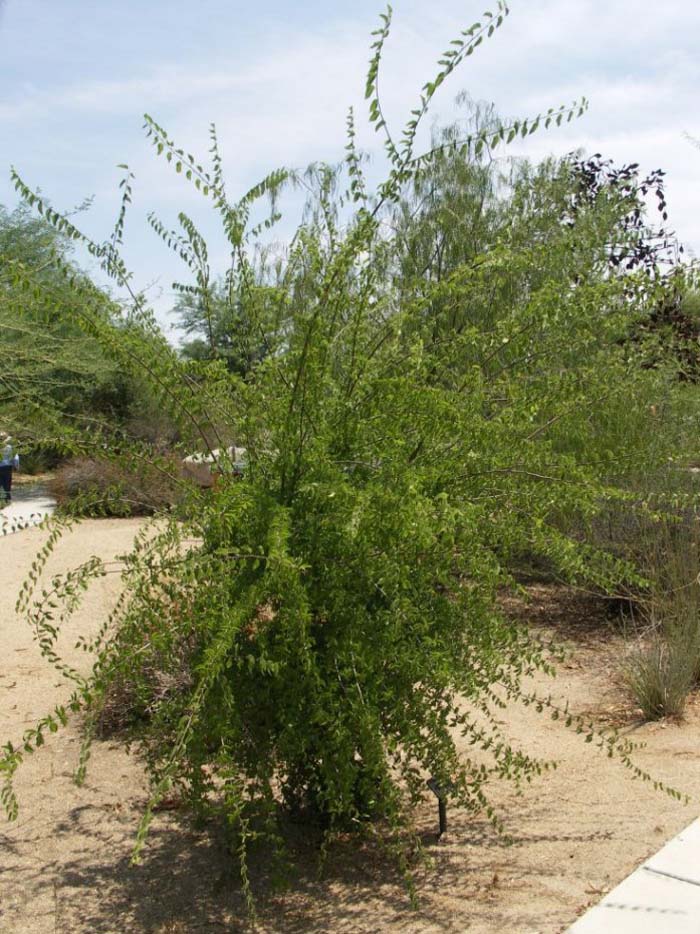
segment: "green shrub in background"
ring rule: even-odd
[[[487,189],[486,151],[581,112],[579,104],[509,125],[492,117],[460,138],[451,131],[423,156],[415,153],[417,128],[440,84],[501,24],[505,4],[452,43],[401,136],[391,134],[376,89],[389,15],[376,35],[367,83],[371,122],[385,137],[389,173],[373,193],[368,190],[350,114],[344,171],[314,166],[308,176],[313,191],[302,222],[279,263],[267,264],[255,244],[277,217],[277,197],[292,175],[275,171],[236,203],[228,198],[215,134],[209,170],[176,146],[152,119],[145,125],[156,150],[215,205],[234,258],[223,279],[211,276],[204,242],[191,219],[181,214],[178,234],[154,220],[155,229],[185,258],[199,315],[220,313],[222,301],[245,311],[246,337],[265,349],[240,370],[214,340],[203,359],[185,365],[160,335],[119,257],[124,212],[107,244],[93,244],[15,177],[19,191],[59,229],[84,242],[130,297],[127,328],[100,315],[92,291],[73,276],[70,314],[126,372],[138,373],[176,424],[184,449],[223,449],[231,437],[247,448],[248,465],[242,479],[224,468],[213,490],[186,489],[176,515],[163,512],[123,562],[124,596],[95,642],[93,672],[85,679],[57,657],[50,603],[74,605],[77,593],[105,569],[97,559],[55,583],[48,605],[36,605],[33,594],[43,562],[60,539],[57,524],[19,601],[34,623],[47,656],[77,686],[72,700],[5,749],[3,801],[12,816],[17,812],[11,779],[23,756],[73,710],[85,710],[88,736],[78,772],[83,776],[89,739],[114,684],[128,684],[135,703],[134,734],[148,763],[153,792],[137,839],[140,850],[155,804],[174,787],[198,810],[221,810],[235,832],[244,880],[247,844],[254,838],[279,846],[275,815],[281,802],[319,821],[328,835],[375,826],[387,837],[404,827],[431,774],[462,805],[491,815],[489,784],[506,778],[520,784],[547,766],[506,742],[494,714],[508,698],[548,706],[524,692],[523,677],[548,665],[546,647],[498,611],[496,589],[510,582],[509,561],[525,551],[546,556],[564,577],[608,587],[636,575],[630,563],[563,532],[560,515],[592,518],[605,502],[627,498],[614,469],[620,457],[653,468],[669,456],[645,401],[674,390],[670,369],[641,370],[625,338],[663,293],[663,281],[644,271],[610,276],[605,245],[626,235],[620,221],[630,204],[608,190],[564,224],[556,213],[576,179],[565,162],[519,180],[503,201],[490,194],[489,217],[458,229],[438,273],[421,261],[448,222],[445,203],[411,221],[405,204],[426,184],[474,204],[470,186]],[[639,428],[628,436],[600,429],[625,407],[633,410]],[[150,449],[122,441],[118,456],[137,465]],[[599,737],[630,766],[628,746]],[[457,752],[457,732],[474,746],[474,756]],[[269,194],[272,212],[258,217],[256,204]],[[73,432],[64,443],[75,450],[88,443]],[[127,174],[124,207],[132,195]]]

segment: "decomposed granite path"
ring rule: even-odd
[[[696,817],[700,798],[700,703],[692,699],[683,722],[641,725],[622,704],[618,673],[625,642],[587,603],[574,613],[562,588],[530,587],[530,603],[508,609],[544,633],[555,632],[572,650],[554,681],[540,674],[528,685],[604,722],[617,718],[632,738],[645,743],[636,760],[652,774],[693,797],[688,807],[631,778],[628,771],[546,716],[517,704],[497,713],[507,739],[538,757],[558,760],[559,767],[538,777],[519,794],[503,781],[486,788],[511,837],[501,838],[484,818],[449,807],[447,835],[436,842],[437,808],[431,794],[417,810],[414,819],[431,861],[415,868],[419,905],[413,909],[399,874],[377,848],[350,838],[333,846],[323,872],[319,875],[312,835],[303,826],[290,835],[294,858],[291,886],[280,891],[265,885],[270,854],[251,854],[250,874],[258,894],[258,933],[282,934],[561,934],[646,860],[655,873],[644,870],[647,889],[675,884],[648,858]],[[157,812],[141,866],[130,865],[133,840],[148,793],[142,764],[117,741],[95,742],[84,787],[72,783],[80,741],[79,723],[57,733],[21,767],[15,783],[21,809],[17,821],[8,824],[0,814],[0,933],[5,934],[177,934],[251,931],[232,859],[217,825],[194,826],[183,812]],[[0,742],[21,740],[23,730],[69,694],[71,688],[41,658],[28,625],[14,614],[16,595],[47,532],[34,528],[0,538]],[[108,519],[81,523],[66,536],[50,559],[49,576],[76,566],[95,553],[109,560],[128,549],[141,521]],[[73,648],[77,635],[96,631],[116,598],[121,584],[117,574],[96,580],[60,641],[67,660],[88,667],[89,659]],[[654,930],[674,932],[672,912],[657,917]],[[466,756],[474,749],[458,738]]]

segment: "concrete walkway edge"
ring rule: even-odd
[[[700,934],[700,819],[697,819],[636,870],[569,928],[569,934],[663,934]]]
[[[53,513],[56,505],[55,501],[41,484],[27,486],[17,486],[13,492],[13,500],[8,504],[0,503],[0,536],[11,534],[18,532],[38,524],[48,515]]]

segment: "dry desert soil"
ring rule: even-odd
[[[539,630],[555,633],[571,650],[555,681],[538,675],[533,686],[606,723],[618,723],[633,739],[647,744],[636,756],[639,765],[692,797],[685,806],[635,780],[619,763],[609,760],[560,724],[528,708],[513,705],[501,713],[505,733],[531,753],[560,762],[558,769],[535,780],[520,797],[508,786],[492,788],[491,797],[508,827],[510,843],[497,835],[483,818],[450,809],[448,834],[436,841],[436,800],[427,798],[415,818],[433,862],[416,871],[420,905],[412,909],[403,884],[390,864],[371,848],[349,841],[334,848],[321,876],[317,871],[313,843],[300,828],[293,840],[298,866],[294,884],[284,892],[264,886],[265,864],[253,865],[253,878],[259,881],[258,930],[275,934],[376,934],[441,934],[471,932],[514,934],[563,931],[588,907],[697,816],[700,797],[700,705],[690,703],[684,721],[641,725],[619,686],[619,665],[625,643],[597,602],[558,587],[531,586],[529,602],[506,600],[508,610]],[[81,738],[77,722],[57,734],[21,767],[16,784],[21,809],[16,823],[0,822],[0,931],[15,934],[123,932],[241,932],[250,930],[235,873],[216,827],[193,827],[183,813],[167,809],[157,814],[142,865],[133,868],[129,862],[136,826],[147,792],[142,765],[115,740],[95,743],[85,786],[77,789],[71,779]],[[0,539],[0,740],[19,740],[23,730],[68,694],[68,687],[40,656],[28,625],[13,612],[17,592],[46,533],[33,529]],[[85,521],[64,540],[50,561],[49,573],[69,569],[94,553],[108,559],[126,551],[139,526],[138,520]],[[72,648],[78,634],[96,630],[118,593],[119,579],[116,574],[96,581],[62,639],[67,658],[85,666],[90,661]]]

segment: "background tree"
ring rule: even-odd
[[[73,303],[71,284],[55,265],[59,259],[72,276],[83,276],[70,261],[71,241],[42,218],[33,218],[25,206],[10,213],[0,207],[0,378],[3,392],[0,401],[0,418],[7,427],[29,442],[51,432],[51,427],[69,421],[77,426],[123,419],[128,411],[130,395],[126,378],[106,355],[94,338],[89,338],[65,310]],[[107,320],[112,312],[110,299],[103,293],[100,297],[101,313]]]
[[[184,342],[181,348],[184,358],[197,361],[222,359],[229,371],[244,376],[270,352],[265,333],[260,333],[255,323],[256,317],[248,312],[246,299],[232,295],[225,282],[219,281],[211,286],[205,297],[196,289],[182,291],[173,310],[180,320],[180,327],[191,339]]]
[[[125,331],[130,327],[128,317],[122,317],[117,303],[76,266],[72,258],[72,239],[41,216],[35,218],[25,204],[10,212],[0,206],[0,384],[0,422],[22,441],[27,466],[53,463],[71,449],[67,440],[86,428],[93,432],[98,449],[100,434],[122,430],[135,437],[143,437],[155,441],[157,435],[174,440],[172,429],[159,415],[156,402],[141,373],[127,372],[108,355],[93,331],[81,319],[86,301],[75,298],[80,289],[90,294],[91,314],[101,325]]]

